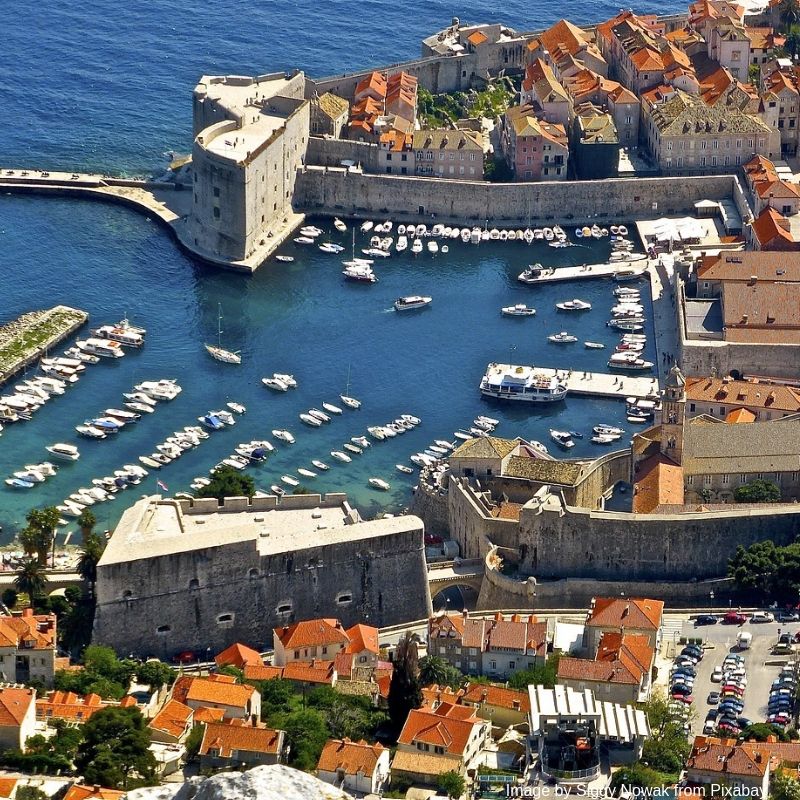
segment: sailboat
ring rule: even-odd
[[[211,356],[217,360],[227,363],[237,364],[241,364],[241,358],[240,351],[233,352],[226,350],[221,347],[221,332],[222,334],[221,323],[222,317],[221,304],[218,304],[218,342],[217,346],[205,344],[205,348]]]
[[[344,394],[340,394],[341,401],[348,407],[352,409],[358,409],[361,405],[361,401],[353,397],[348,395],[350,384],[350,369],[351,365],[348,365],[348,373],[346,389]]]

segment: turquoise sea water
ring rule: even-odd
[[[331,471],[305,484],[319,490],[346,490],[365,513],[406,505],[414,478],[398,474],[393,466],[436,438],[447,438],[482,412],[504,420],[497,433],[544,440],[551,425],[588,431],[592,423],[620,421],[622,404],[575,399],[551,408],[496,407],[481,400],[476,387],[488,361],[508,359],[545,366],[603,370],[609,352],[548,344],[546,335],[566,328],[584,340],[616,341],[604,324],[612,298],[607,282],[530,288],[517,283],[516,275],[528,263],[562,264],[600,261],[608,252],[607,241],[561,251],[515,244],[451,245],[449,255],[395,256],[376,266],[381,279],[374,287],[343,283],[337,257],[289,245],[295,264],[268,264],[252,277],[218,272],[187,260],[158,225],[126,209],[91,202],[2,196],[0,200],[0,321],[32,309],[63,302],[89,311],[92,325],[118,320],[126,313],[149,331],[145,347],[116,362],[91,366],[78,385],[40,411],[31,423],[7,426],[0,440],[0,477],[46,457],[45,444],[79,440],[72,428],[90,416],[122,402],[121,394],[141,380],[174,377],[185,387],[182,395],[130,429],[102,442],[80,441],[82,459],[29,493],[0,489],[0,524],[7,539],[31,506],[61,501],[68,493],[150,451],[171,432],[230,399],[245,403],[249,411],[234,429],[221,432],[157,475],[174,491],[184,489],[237,444],[287,426],[298,438],[294,447],[281,446],[268,464],[253,471],[261,488],[317,458],[331,464]],[[251,5],[217,2],[120,4],[99,0],[90,6],[56,0],[43,4],[20,2],[4,17],[0,85],[0,165],[104,170],[137,174],[159,171],[165,150],[189,150],[191,90],[201,72],[257,73],[297,66],[316,76],[417,55],[419,38],[447,24],[454,13],[464,20],[495,20],[498,12],[487,4],[404,3],[278,2]],[[423,417],[421,428],[375,447],[346,466],[332,460],[328,453],[371,425],[384,423],[406,412]],[[306,428],[297,413],[338,398],[351,368],[351,390],[364,404],[321,429]],[[556,8],[513,2],[503,8],[503,21],[522,30],[539,27],[554,20]],[[224,307],[224,344],[244,352],[240,368],[213,362],[201,346],[215,335],[218,302]],[[122,507],[144,491],[155,491],[155,473],[142,485],[95,509],[102,525],[112,526]],[[263,388],[259,378],[274,371],[292,371],[301,383],[297,391],[278,396]],[[395,296],[411,293],[432,294],[435,303],[426,311],[402,315],[390,310]],[[557,316],[552,304],[575,295],[596,303],[592,313]],[[612,15],[617,8],[609,3],[571,5],[570,17],[578,21]],[[525,301],[539,309],[534,319],[501,318],[500,306]],[[389,479],[393,491],[383,494],[367,488],[368,476]],[[580,456],[598,450],[583,439],[571,453]],[[669,10],[650,2],[639,10]]]

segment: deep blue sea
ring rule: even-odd
[[[174,377],[185,387],[179,398],[116,437],[99,442],[80,441],[82,459],[29,493],[0,489],[0,524],[7,540],[31,506],[54,502],[143,454],[178,427],[194,423],[198,415],[231,399],[245,403],[249,411],[234,428],[215,435],[157,476],[174,491],[183,489],[241,441],[268,436],[271,428],[288,427],[298,440],[253,472],[261,488],[317,458],[333,465],[329,473],[303,482],[319,490],[347,490],[364,513],[405,506],[413,483],[392,466],[436,438],[447,438],[482,412],[503,419],[497,434],[546,440],[550,425],[588,430],[592,422],[622,419],[621,404],[572,399],[553,409],[499,408],[482,402],[476,388],[487,362],[507,359],[512,346],[515,360],[544,366],[603,369],[608,352],[548,344],[545,336],[566,328],[586,340],[615,341],[604,324],[612,296],[605,281],[529,289],[514,279],[527,263],[561,264],[600,261],[609,251],[606,242],[558,251],[543,246],[451,244],[449,255],[396,256],[376,266],[381,279],[375,286],[344,284],[337,257],[290,245],[295,264],[268,264],[252,277],[218,272],[186,259],[156,224],[126,209],[90,202],[4,196],[0,197],[0,322],[35,308],[66,302],[89,311],[92,324],[119,320],[125,313],[149,330],[146,346],[118,361],[90,367],[78,386],[51,402],[28,423],[7,427],[0,438],[0,477],[46,457],[45,444],[78,440],[72,428],[97,411],[122,403],[121,393],[140,380]],[[4,10],[0,59],[0,166],[60,168],[134,174],[160,172],[167,152],[190,150],[191,90],[201,73],[258,73],[297,67],[318,76],[417,56],[420,38],[448,24],[454,15],[465,21],[499,21],[495,4],[344,2],[153,2],[124,4],[103,0],[87,4],[52,0],[45,3],[17,2]],[[353,436],[406,412],[423,417],[421,428],[375,447],[346,466],[333,461],[328,454]],[[364,405],[321,429],[305,428],[297,413],[338,398],[350,370],[352,392]],[[555,20],[558,8],[515,1],[503,5],[502,21],[521,30],[537,29]],[[218,302],[224,313],[224,345],[243,350],[244,364],[235,368],[212,361],[201,346],[216,335]],[[123,506],[143,491],[155,491],[155,474],[144,484],[95,509],[103,526],[112,526]],[[412,293],[432,294],[433,307],[403,316],[390,310],[395,296]],[[571,4],[568,15],[576,22],[605,18],[619,10],[613,3]],[[275,370],[295,373],[300,389],[274,396],[259,381]],[[596,309],[579,317],[558,318],[552,304],[575,295],[592,301]],[[533,304],[539,312],[533,319],[501,318],[499,307],[516,302]],[[389,479],[393,490],[384,495],[366,487],[371,475]],[[649,1],[638,6],[641,12],[677,10]],[[595,449],[584,439],[571,453],[582,456]]]

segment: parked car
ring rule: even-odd
[[[795,611],[783,611],[779,612],[776,618],[778,622],[795,622],[800,620],[800,615]]]
[[[771,723],[785,725],[790,721],[790,715],[787,713],[779,713],[775,714],[770,714],[766,720]]]
[[[739,716],[737,719],[737,723],[739,727],[743,729],[749,727],[753,722],[748,718]]]
[[[747,616],[739,612],[730,611],[723,616],[722,623],[725,624],[734,624],[739,625],[745,623],[747,620]]]
[[[710,681],[718,683],[721,682],[723,677],[723,670],[721,666],[714,667],[714,669],[710,677]]]
[[[771,612],[765,611],[757,611],[752,614],[750,618],[750,623],[769,623],[774,622],[774,616]]]
[[[740,715],[744,708],[744,703],[737,701],[723,699],[719,706],[719,710],[721,714],[730,713],[732,712]]]
[[[695,620],[695,625],[698,626],[712,625],[717,623],[719,618],[714,615],[708,614],[703,614],[698,616]]]
[[[686,705],[689,705],[693,703],[693,696],[690,694],[686,695],[673,693],[671,698]]]
[[[706,716],[706,720],[712,720],[712,721],[716,720],[719,715],[719,710],[716,708],[712,708],[707,712]]]
[[[671,693],[674,698],[676,694],[677,695],[690,695],[692,691],[692,687],[685,684],[677,683],[672,685],[671,689]]]
[[[715,705],[719,703],[721,699],[720,693],[716,691],[713,691],[708,694],[707,703],[711,705]]]
[[[710,734],[714,732],[716,725],[713,720],[705,720],[702,730],[703,734]]]
[[[688,644],[682,649],[681,654],[700,659],[702,659],[703,655],[703,650],[699,645],[693,644]]]

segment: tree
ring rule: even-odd
[[[425,655],[419,662],[419,677],[420,685],[427,686],[434,684],[441,686],[448,686],[455,689],[459,688],[463,683],[465,679],[464,675],[457,669],[445,661],[441,657],[430,655]]]
[[[286,739],[290,749],[289,754],[290,765],[302,770],[309,771],[315,769],[323,747],[328,738],[328,730],[323,713],[314,709],[305,709],[286,714],[279,717],[280,721],[279,728],[285,731]]]
[[[186,752],[186,760],[189,762],[196,760],[201,745],[205,729],[204,724],[195,724],[185,742]]]
[[[509,679],[508,684],[510,688],[526,690],[529,685],[542,685],[551,689],[555,684],[557,674],[559,654],[553,652],[547,659],[544,665],[534,667],[530,669],[515,672]]]
[[[755,480],[738,487],[734,492],[734,498],[736,502],[743,503],[770,503],[780,501],[781,494],[778,486],[772,482],[761,480]]]
[[[800,585],[800,541],[779,548],[771,539],[755,543],[746,549],[740,545],[728,563],[728,575],[733,578],[738,588],[747,591],[754,591],[781,602],[796,602]]]
[[[758,88],[760,83],[760,69],[759,65],[755,64],[751,64],[748,69],[748,79],[749,83]]]
[[[683,731],[682,723],[676,721],[665,698],[660,695],[654,695],[641,706],[647,715],[651,730],[651,735],[644,745],[641,758],[642,764],[657,772],[672,776],[673,780],[682,769],[690,751],[690,746]]]
[[[91,534],[97,520],[91,509],[85,507],[78,517],[76,521],[81,531],[84,542]]]
[[[150,689],[154,691],[166,686],[170,686],[175,681],[176,675],[175,671],[169,665],[157,660],[149,660],[137,668],[136,673],[136,678],[139,683],[146,684]]]
[[[269,720],[274,714],[288,712],[290,708],[290,702],[294,694],[294,688],[292,682],[279,678],[257,682],[256,687],[261,695],[261,714],[263,720]]]
[[[214,497],[220,502],[227,497],[252,497],[255,492],[255,484],[252,477],[244,474],[229,466],[224,465],[213,471],[209,484],[197,491],[196,496],[202,498]]]
[[[128,789],[144,785],[151,785],[155,783],[156,760],[149,749],[150,735],[145,720],[138,708],[113,706],[96,711],[83,726],[84,743],[75,760],[76,767],[87,783],[114,788]]]
[[[26,514],[27,528],[32,530],[32,538],[38,560],[42,565],[46,565],[47,559],[55,540],[55,534],[60,521],[60,513],[56,507],[50,506],[41,509],[32,509]]]
[[[790,738],[787,732],[778,726],[765,723],[753,723],[742,730],[740,737],[746,741],[751,741],[766,742],[769,737],[775,737],[773,740],[788,742]]]
[[[90,533],[85,536],[77,567],[77,571],[88,585],[88,592],[90,597],[94,598],[97,578],[97,566],[105,548],[105,543],[101,538],[95,534]]]
[[[33,786],[19,786],[16,791],[15,796],[15,800],[49,800],[49,795],[37,787]]]
[[[2,592],[2,602],[10,611],[16,606],[18,597],[17,592],[13,589],[7,589]]]
[[[408,632],[399,640],[394,661],[394,668],[391,679],[388,698],[389,715],[392,723],[397,731],[401,730],[410,711],[422,705],[422,695],[420,687],[417,645]]]
[[[623,786],[628,788],[639,787],[645,788],[662,786],[671,782],[672,776],[662,774],[640,762],[635,762],[618,770],[612,775],[610,787],[614,793],[618,795],[620,790]]]
[[[43,596],[46,592],[46,588],[48,580],[41,562],[36,558],[30,557],[23,560],[19,570],[14,581],[15,588],[20,592],[27,594],[33,604],[34,599]]]
[[[794,60],[796,60],[800,51],[800,25],[792,25],[786,36],[786,39],[784,47],[790,57]]]
[[[449,771],[439,775],[437,784],[439,791],[443,792],[449,798],[459,798],[464,794],[466,787],[466,783],[464,777],[456,771]]]
[[[787,773],[783,769],[779,769],[773,776],[770,783],[770,796],[771,800],[800,800],[800,782]]]
[[[785,31],[788,33],[794,25],[800,22],[800,2],[797,0],[780,0],[779,9],[779,15]]]

